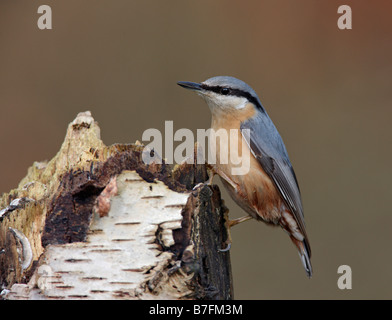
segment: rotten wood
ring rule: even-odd
[[[17,188],[0,197],[0,270],[1,298],[6,299],[233,299],[233,293],[229,252],[218,252],[226,240],[225,217],[227,210],[221,198],[218,187],[199,184],[207,180],[208,174],[205,166],[193,164],[169,165],[164,162],[147,165],[142,160],[143,145],[139,144],[105,146],[101,140],[99,126],[88,111],[80,114],[69,126],[64,142],[57,155],[50,162],[35,162]]]

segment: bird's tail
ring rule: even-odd
[[[311,278],[313,272],[310,258],[311,256],[310,249],[308,243],[306,239],[303,240],[305,241],[300,241],[293,236],[290,236],[291,239],[295,246],[297,247],[299,255],[306,272],[308,277]]]
[[[310,259],[311,257],[311,251],[308,239],[305,230],[300,228],[297,223],[290,211],[284,211],[281,218],[279,222],[281,226],[289,235],[292,241],[297,248],[303,265],[308,277],[311,278],[312,274],[312,267]]]

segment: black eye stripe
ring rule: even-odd
[[[222,89],[227,89],[230,91],[226,94],[228,95],[246,98],[249,102],[253,103],[256,107],[262,111],[264,111],[264,109],[259,102],[257,98],[250,94],[249,92],[238,89],[226,87],[218,86],[209,86],[205,84],[201,84],[201,88],[205,90],[214,92],[220,94],[222,94]]]
[[[220,91],[220,93],[224,95],[228,95],[230,93],[230,89],[225,87],[223,87]]]

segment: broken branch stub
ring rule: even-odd
[[[0,198],[0,278],[2,298],[7,299],[233,299],[233,294],[229,253],[217,251],[224,245],[226,234],[224,216],[226,211],[217,186],[202,186],[193,190],[194,186],[207,180],[208,175],[204,165],[189,164],[175,165],[153,163],[147,166],[142,160],[143,145],[138,144],[105,146],[100,139],[100,129],[88,111],[80,114],[69,126],[64,142],[58,153],[50,162],[35,162],[18,187]]]

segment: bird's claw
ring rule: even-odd
[[[199,183],[193,187],[192,191],[195,191],[201,188],[205,185],[207,184],[203,182],[202,182],[200,183]]]
[[[227,243],[227,244],[226,248],[222,249],[218,249],[219,252],[226,252],[230,250],[231,248],[231,242]]]

